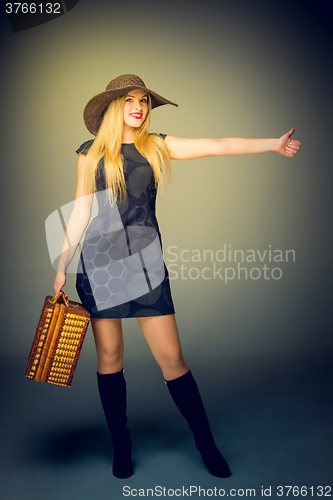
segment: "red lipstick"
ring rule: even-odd
[[[136,119],[141,119],[142,117],[142,113],[131,113],[130,116]]]

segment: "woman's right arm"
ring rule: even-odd
[[[85,184],[85,172],[86,156],[82,154],[79,154],[77,172],[77,185],[74,206],[66,228],[66,232],[53,287],[55,295],[57,295],[66,283],[66,271],[68,266],[72,259],[86,227],[90,219],[92,204],[92,194],[88,194]]]

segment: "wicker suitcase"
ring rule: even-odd
[[[65,294],[61,291],[58,295],[53,297],[49,296],[46,297],[35,335],[31,349],[26,369],[26,377],[36,380],[66,387],[70,387],[74,374],[90,318],[88,311],[79,303],[66,299]]]

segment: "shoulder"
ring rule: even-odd
[[[162,138],[164,141],[165,139],[167,135],[168,134],[158,133],[160,134],[154,133],[151,133],[147,134],[151,137],[160,138]]]
[[[88,152],[92,145],[94,141],[94,139],[84,142],[76,151],[76,153],[79,154],[87,155]]]

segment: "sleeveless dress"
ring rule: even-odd
[[[127,318],[157,316],[175,313],[171,293],[168,272],[162,257],[162,242],[155,211],[157,191],[152,167],[138,151],[133,143],[123,145],[121,150],[124,160],[123,166],[126,185],[126,197],[112,206],[108,203],[103,158],[100,162],[97,177],[97,191],[98,215],[92,219],[86,230],[81,250],[76,279],[76,289],[81,301],[93,318]],[[86,155],[93,143],[93,139],[82,144],[76,152]],[[167,135],[160,134],[164,139]]]

